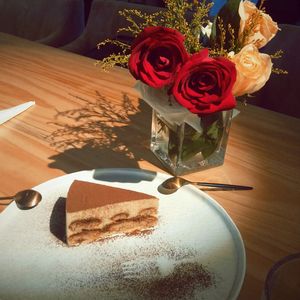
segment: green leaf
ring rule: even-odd
[[[181,158],[182,161],[186,161],[193,157],[200,152],[205,160],[208,157],[212,154],[213,154],[217,147],[218,146],[216,142],[205,136],[201,136],[198,140],[192,141],[189,143],[185,142],[182,149]]]
[[[216,120],[209,128],[207,131],[207,136],[213,140],[216,140],[217,139],[219,135],[219,131],[218,120]]]
[[[217,121],[223,120],[222,119],[222,112],[218,112],[211,114],[201,117],[200,120],[201,127],[202,127],[204,132],[207,132],[212,124],[213,124]]]
[[[202,132],[199,132],[189,125],[185,123],[185,133],[183,137],[183,142],[181,139],[178,132],[169,128],[169,133],[168,152],[170,157],[172,161],[176,161],[177,159],[181,159],[183,161],[187,161],[192,158],[200,152],[204,160],[214,153],[219,146],[224,128],[222,123],[223,121],[222,112],[217,112],[215,113],[201,117],[199,120],[201,123]],[[180,150],[179,146],[182,142],[182,147]]]

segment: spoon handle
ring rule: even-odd
[[[254,187],[238,185],[226,184],[217,183],[199,182],[193,182],[194,185],[199,186],[203,186],[208,187],[221,189],[226,190],[252,190],[253,188]]]
[[[9,200],[14,198],[14,196],[3,196],[5,197],[0,197],[0,201],[3,200]]]

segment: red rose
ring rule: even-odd
[[[236,102],[232,92],[232,88],[236,78],[236,71],[235,66],[232,62],[225,58],[220,57],[216,58],[212,58],[208,56],[208,50],[204,49],[198,53],[191,56],[189,60],[183,65],[174,82],[171,91],[177,102],[192,112],[200,116],[210,114],[219,111],[231,109],[236,106]]]
[[[131,49],[131,55],[129,61],[129,69],[132,75],[137,79],[154,88],[159,88],[171,84],[175,75],[182,65],[188,58],[189,56],[183,44],[184,36],[179,32],[171,28],[159,27],[146,27],[133,43]]]

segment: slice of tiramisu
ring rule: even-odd
[[[153,196],[129,190],[107,186],[105,185],[76,180],[72,184],[67,195],[66,206],[66,231],[67,243],[71,246],[83,243],[88,243],[121,234],[134,234],[153,229],[157,224],[158,199]]]

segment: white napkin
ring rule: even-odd
[[[0,125],[4,123],[12,118],[26,110],[30,107],[35,104],[35,101],[31,101],[6,109],[0,110]]]

